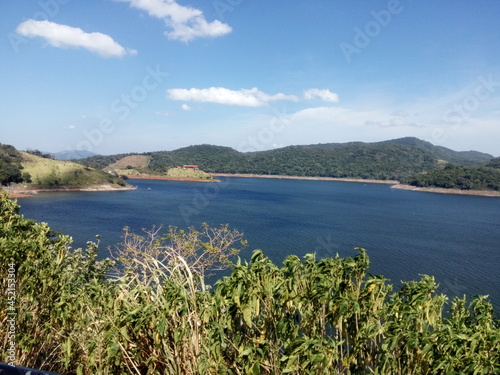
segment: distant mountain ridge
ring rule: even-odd
[[[98,155],[96,153],[84,150],[66,150],[68,151],[64,151],[53,153],[49,153],[57,160],[76,160],[83,159]]]
[[[169,168],[185,164],[198,164],[202,170],[213,173],[236,173],[328,177],[345,177],[366,179],[397,180],[417,173],[434,169],[443,163],[454,163],[459,165],[476,164],[484,164],[494,159],[492,155],[475,151],[456,151],[412,137],[407,137],[387,141],[368,143],[356,142],[290,146],[271,150],[243,153],[228,147],[203,144],[186,147],[171,151],[142,153],[150,158],[145,173],[162,174]],[[108,156],[96,156],[80,160],[83,164],[97,168],[104,168],[131,154],[119,154]]]

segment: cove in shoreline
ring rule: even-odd
[[[156,176],[151,175],[126,175],[127,179],[132,179],[151,180],[155,180],[176,181],[201,182],[220,182],[219,180],[215,179],[199,179],[195,178],[179,177]]]
[[[393,185],[399,182],[395,180],[383,180],[367,179],[345,178],[323,177],[298,176],[276,175],[269,175],[247,174],[240,174],[218,173],[214,173],[213,176],[228,177],[238,177],[261,178],[289,179],[304,180],[332,181],[358,182],[368,183],[389,184]]]
[[[446,194],[469,195],[493,197],[500,197],[500,192],[484,190],[465,190],[446,188],[424,187],[418,187],[402,184],[398,181],[394,180],[383,180],[367,179],[345,178],[323,177],[294,176],[278,175],[238,174],[216,173],[213,176],[230,177],[240,177],[263,178],[291,179],[304,180],[336,181],[354,182],[388,184],[392,185],[391,188],[415,191]]]

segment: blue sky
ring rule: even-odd
[[[53,152],[65,150],[84,149],[103,154],[168,150],[203,143],[229,146],[241,151],[257,151],[290,145],[356,141],[368,142],[413,136],[456,150],[478,150],[500,157],[500,1],[407,1],[246,0],[2,0],[0,4],[0,105],[1,143],[11,144],[20,149],[33,148]]]

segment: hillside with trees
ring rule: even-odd
[[[499,169],[500,169],[500,157],[493,159],[489,161],[486,165],[488,167]]]
[[[492,155],[476,151],[455,151],[442,146],[436,146],[429,142],[413,137],[407,137],[388,141],[384,143],[394,143],[414,146],[430,152],[435,155],[440,159],[452,163],[460,165],[477,164],[481,164],[487,162],[493,158]]]
[[[0,184],[5,186],[11,183],[17,183],[23,181],[22,170],[22,157],[19,151],[16,150],[13,146],[2,144],[0,142]]]
[[[489,162],[494,156],[477,152],[459,152],[433,145],[415,138],[403,138],[394,140],[372,143],[355,142],[292,146],[265,151],[242,153],[228,147],[205,145],[190,146],[172,151],[165,151],[146,153],[149,158],[148,173],[161,174],[170,168],[185,164],[197,164],[202,170],[212,173],[232,173],[324,177],[344,177],[365,179],[396,180],[421,172],[435,169],[443,162],[451,162],[461,164],[473,164]],[[97,168],[104,168],[127,155],[97,156],[82,160],[83,164]]]
[[[458,166],[453,164],[449,164],[442,168],[436,169],[429,171],[416,174],[401,180],[402,183],[418,187],[433,187],[466,190],[485,190],[500,191],[500,169],[487,166]]]
[[[434,277],[423,275],[417,281],[405,281],[398,290],[382,276],[369,274],[370,260],[366,250],[360,249],[355,257],[317,259],[312,253],[304,257],[288,256],[281,265],[276,265],[259,250],[255,250],[249,262],[231,263],[231,258],[246,246],[241,233],[227,226],[181,229],[170,227],[166,234],[154,230],[141,234],[126,232],[117,257],[97,260],[98,245],[90,241],[86,250],[71,248],[69,236],[54,234],[46,223],[37,223],[20,215],[17,203],[0,194],[0,280],[0,288],[6,296],[0,299],[0,323],[2,327],[15,327],[13,336],[5,335],[0,344],[1,358],[9,358],[14,353],[16,364],[69,375],[153,374],[192,375],[269,374],[334,375],[349,374],[500,374],[500,324],[490,303],[485,296],[455,298],[451,301],[439,292]],[[209,288],[204,277],[211,272],[228,266],[233,270]],[[15,299],[7,298],[7,291],[15,293]],[[9,313],[15,313],[15,324]]]

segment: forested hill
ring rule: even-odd
[[[489,161],[490,162],[485,165],[488,167],[490,167],[500,169],[500,157],[493,159]]]
[[[10,183],[15,183],[23,181],[22,172],[22,167],[21,165],[22,161],[22,157],[19,151],[16,150],[13,146],[0,143],[0,185],[6,185]]]
[[[418,187],[431,187],[466,190],[485,190],[500,191],[500,158],[490,159],[488,163],[480,165],[458,165],[450,163],[430,171],[421,172],[401,179],[402,183]]]
[[[401,180],[402,183],[418,187],[433,187],[466,190],[485,190],[500,191],[500,169],[489,166],[467,165],[458,166],[454,164],[449,164],[442,168],[435,169],[431,171],[421,172]]]
[[[190,146],[172,151],[151,152],[146,154],[150,157],[146,172],[155,173],[163,173],[169,168],[185,164],[196,164],[204,171],[215,173],[238,173],[330,177],[347,177],[369,179],[399,179],[420,172],[434,169],[443,161],[459,164],[483,164],[493,159],[492,155],[475,152],[458,152],[414,138],[403,138],[394,140],[372,143],[355,142],[292,146],[266,151],[242,153],[228,147],[205,145]],[[91,167],[104,168],[122,158],[125,154],[106,156],[98,156],[78,161]]]
[[[383,143],[392,143],[410,145],[426,150],[437,156],[439,159],[460,165],[475,164],[481,164],[490,161],[493,157],[492,155],[476,151],[455,151],[442,146],[436,146],[429,142],[413,137],[408,137],[382,142]]]

